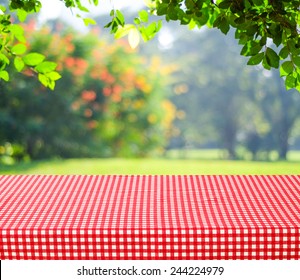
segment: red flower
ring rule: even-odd
[[[110,96],[112,92],[112,89],[110,87],[107,87],[103,88],[103,95],[106,96]]]
[[[95,100],[97,96],[96,92],[92,90],[84,90],[81,95],[82,99],[87,102],[91,102]]]

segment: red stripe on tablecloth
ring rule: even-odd
[[[295,222],[292,215],[290,205],[286,196],[281,191],[276,181],[276,177],[274,175],[274,178],[266,177],[261,177],[260,181],[264,183],[264,186],[266,186],[265,191],[266,195],[266,199],[271,201],[272,209],[269,210],[278,221],[281,220],[292,222],[293,226],[295,226]],[[282,200],[282,201],[277,197],[279,193]],[[274,194],[276,193],[277,195]],[[276,213],[277,215],[274,214]]]
[[[288,208],[290,212],[289,216],[293,221],[295,226],[300,223],[300,216],[296,209],[295,205],[300,205],[300,183],[298,180],[298,189],[295,184],[294,179],[298,179],[297,178],[296,176],[274,176],[274,178],[278,184],[278,187],[276,183],[276,189],[285,199],[286,204],[283,206]],[[289,201],[293,202],[291,203],[287,202]]]
[[[243,222],[238,226],[243,227],[256,228],[263,224],[263,220],[257,207],[255,203],[254,204],[253,193],[252,191],[253,187],[251,183],[249,186],[249,182],[244,181],[245,178],[241,176],[226,178],[231,181],[230,186],[231,184],[232,199],[236,205],[236,209],[239,209],[237,216],[241,217]],[[236,201],[245,202],[247,203],[236,203]],[[251,205],[251,207],[248,206]]]
[[[213,227],[210,221],[210,217],[211,218],[207,209],[206,200],[207,202],[206,194],[206,190],[204,190],[201,188],[199,188],[199,185],[205,186],[205,184],[203,182],[203,177],[197,176],[196,175],[196,180],[198,195],[198,204],[200,211],[204,214],[202,215],[204,226],[205,227],[211,228]]]
[[[55,205],[61,203],[60,197],[64,197],[64,193],[68,190],[68,185],[65,181],[66,178],[64,177],[59,178],[54,176],[49,176],[50,180],[46,180],[41,183],[39,187],[43,192],[42,197],[43,197],[42,204],[38,199],[35,203],[35,207],[34,211],[35,215],[35,220],[32,216],[28,219],[32,222],[28,224],[23,224],[22,227],[34,228],[38,228],[43,227],[48,228],[51,223],[55,220],[56,220],[59,216],[61,220],[64,217],[59,215],[55,210]],[[34,205],[31,206],[34,207]]]
[[[211,188],[213,197],[215,197],[215,198],[218,203],[216,203],[216,216],[220,223],[220,228],[231,228],[232,226],[230,222],[228,222],[229,212],[227,208],[228,204],[226,201],[226,196],[224,195],[224,191],[222,187],[219,185],[221,184],[220,180],[220,176],[215,176],[217,177],[209,177],[209,180],[213,187],[214,186],[216,187]]]
[[[6,212],[7,218],[2,222],[6,224],[7,228],[13,228],[19,226],[19,224],[26,221],[23,217],[25,218],[25,213],[27,216],[30,212],[30,206],[35,200],[38,194],[38,188],[37,183],[43,179],[42,177],[33,177],[29,178],[29,182],[24,181],[19,185],[17,182],[19,188],[16,193],[10,204],[6,205],[8,212]],[[32,184],[30,179],[34,180],[34,184]],[[25,195],[25,200],[24,198]]]
[[[0,242],[0,258],[19,259],[300,259],[300,176],[117,176],[42,176],[0,176]]]
[[[196,185],[193,177],[151,177],[106,177],[98,182],[96,178],[91,176],[55,177],[32,176],[22,177],[14,186],[11,194],[5,196],[8,211],[3,221],[10,227],[24,227],[25,220],[10,219],[10,217],[19,217],[26,213],[30,226],[60,227],[67,224],[74,227],[89,226],[94,212],[102,215],[102,227],[123,227],[136,225],[139,219],[144,228],[151,226],[159,228],[167,226],[192,227],[202,221],[209,228],[215,226],[219,227],[231,225],[241,227],[275,225],[284,221],[295,226],[300,221],[295,204],[299,202],[297,188],[295,190],[283,189],[282,178],[274,176],[272,180],[268,177],[247,176],[241,177],[219,176],[209,177],[196,177]],[[142,194],[137,183],[141,179],[146,187],[148,193]],[[93,226],[99,225],[97,219],[93,219]],[[124,213],[130,213],[129,218],[124,219]],[[196,202],[190,195],[191,191],[196,198]],[[140,200],[138,204],[134,203],[137,198]],[[106,186],[107,180],[112,180]],[[280,194],[280,200],[275,194]],[[192,187],[189,179],[194,183]],[[58,222],[55,217],[61,218]],[[114,201],[113,205],[108,201]],[[164,198],[169,195],[168,199]],[[10,224],[6,223],[10,220]]]

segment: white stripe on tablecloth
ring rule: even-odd
[[[219,205],[221,213],[221,216],[222,228],[229,228],[238,227],[238,225],[235,220],[233,220],[229,217],[233,215],[229,213],[233,212],[232,211],[232,204],[231,200],[228,200],[229,194],[229,190],[227,186],[225,185],[224,180],[225,180],[223,176],[220,175],[215,177],[214,176],[213,180],[216,180],[219,191],[219,195],[222,202]]]
[[[101,182],[103,179],[103,177],[96,176],[92,176],[93,180],[93,184],[92,186],[93,192],[92,190],[91,196],[88,207],[86,210],[86,224],[81,226],[86,227],[91,229],[95,229],[95,224],[97,220],[98,216],[97,215],[97,210],[101,193]]]
[[[295,224],[298,225],[300,224],[300,216],[299,209],[296,208],[296,205],[300,205],[300,182],[299,177],[293,176],[276,176],[275,178],[279,184],[279,186],[277,189],[285,198],[289,202],[288,206],[292,217]],[[293,184],[293,188],[289,187]]]
[[[282,220],[278,218],[274,215],[274,212],[278,212],[274,209],[272,201],[266,200],[266,196],[268,196],[268,193],[266,193],[266,187],[259,177],[257,176],[252,176],[250,177],[249,178],[253,185],[252,191],[253,190],[255,194],[256,205],[259,210],[260,210],[262,218],[267,221],[266,222],[263,226],[264,227],[270,227],[282,226]]]
[[[127,182],[129,190],[127,194],[125,199],[127,200],[126,211],[126,218],[125,216],[123,220],[126,221],[127,227],[129,228],[133,228],[134,220],[135,220],[135,216],[131,215],[135,212],[133,212],[135,202],[134,200],[136,196],[138,188],[137,187],[137,178],[136,176],[132,176],[132,177],[127,178]]]
[[[14,191],[18,190],[18,184],[22,184],[22,180],[29,180],[29,178],[18,175],[14,176],[6,175],[3,176],[0,176],[0,194],[1,200],[0,200],[5,206],[5,201],[3,201],[2,197],[8,197],[10,192],[11,195],[16,195]]]
[[[23,221],[23,223],[18,225],[18,227],[23,228],[39,228],[40,224],[42,228],[45,223],[45,219],[47,219],[49,214],[45,209],[49,203],[50,200],[53,199],[54,194],[60,192],[56,185],[60,180],[60,178],[53,176],[42,177],[44,178],[40,183],[38,187],[39,191],[38,195],[35,200],[31,206],[30,212],[26,212],[26,220]]]
[[[290,191],[295,195],[291,195],[292,198],[296,198],[297,202],[300,200],[300,175],[297,176],[293,175],[294,176],[290,176],[284,177],[286,176],[281,176],[281,177],[284,181],[287,180],[289,181],[288,187],[289,186],[291,182],[294,185],[292,186],[297,186],[297,188],[295,187],[295,189],[289,188],[287,189]]]
[[[157,184],[163,193],[162,198],[163,196],[163,208],[161,209],[161,213],[157,213],[158,217],[156,218],[159,219],[159,215],[163,217],[164,221],[162,225],[162,227],[168,229],[176,227],[176,221],[173,221],[172,217],[172,213],[171,211],[174,199],[173,194],[173,193],[169,191],[170,187],[168,182],[168,178],[165,176],[161,176],[158,181],[158,184]]]
[[[232,226],[230,221],[228,220],[230,209],[227,208],[228,204],[223,202],[226,201],[226,193],[224,189],[224,186],[220,180],[220,176],[215,176],[217,177],[211,177],[211,183],[212,183],[214,187],[212,190],[214,196],[217,200],[216,207],[216,213],[220,228],[224,228],[227,227],[231,228]]]
[[[196,213],[194,213],[191,204],[191,196],[190,198],[191,184],[190,186],[189,181],[186,180],[186,176],[181,176],[177,179],[179,179],[181,192],[182,194],[182,203],[184,207],[184,211],[186,218],[186,223],[187,221],[186,227],[191,228],[195,227],[195,219],[194,215],[196,215]]]
[[[237,184],[236,191],[233,189],[235,188],[233,185],[232,189],[235,194],[239,194],[238,199],[236,198],[232,198],[237,201],[238,205],[242,205],[240,209],[242,218],[242,223],[243,223],[242,227],[246,225],[246,226],[249,225],[249,220],[251,224],[252,222],[251,228],[255,229],[259,227],[264,226],[269,223],[269,222],[265,220],[264,216],[263,215],[262,217],[260,212],[257,208],[256,204],[253,203],[255,195],[255,192],[252,190],[255,189],[254,184],[253,182],[246,184],[243,180],[243,176],[235,176],[235,177],[231,179]],[[247,205],[251,205],[253,207],[247,207]]]
[[[93,208],[91,209],[91,213],[89,217],[90,223],[90,228],[95,229],[99,228],[100,221],[102,217],[100,213],[101,211],[101,207],[104,203],[104,199],[103,198],[106,192],[108,192],[108,189],[104,187],[108,179],[108,176],[95,176],[97,177],[97,181],[95,185],[95,192],[96,192],[95,196],[93,200]]]
[[[107,206],[107,201],[110,193],[112,189],[110,186],[112,183],[110,182],[114,179],[113,178],[112,176],[103,176],[103,180],[99,183],[99,199],[97,205],[97,219],[95,219],[94,226],[94,228],[103,228],[104,222],[104,216],[106,215],[108,204]]]
[[[108,228],[121,228],[119,218],[121,214],[121,202],[122,194],[124,191],[124,185],[125,177],[123,176],[116,176],[115,178],[115,182],[110,184],[109,187],[112,188],[111,195],[106,202],[108,204],[106,210],[106,212],[103,212],[103,227],[107,229]],[[109,203],[109,201],[113,202],[114,203]]]
[[[121,176],[121,180],[118,185],[118,193],[116,201],[116,203],[114,206],[113,211],[110,211],[111,215],[109,225],[113,228],[119,227],[122,228],[127,228],[126,225],[126,219],[125,215],[127,208],[126,210],[126,206],[130,185],[130,179],[125,176]],[[111,221],[114,216],[116,216],[117,220],[113,224]],[[114,190],[117,192],[117,189]]]
[[[178,222],[177,223],[176,227],[179,228],[185,228],[187,223],[186,218],[185,212],[182,203],[183,205],[181,193],[182,192],[181,188],[179,184],[179,178],[176,176],[171,176],[173,184],[174,182],[175,201],[175,208],[171,210],[173,210],[173,214],[177,219]]]
[[[81,197],[80,201],[79,202],[75,211],[76,215],[76,218],[73,224],[73,226],[79,228],[83,228],[82,225],[82,224],[86,222],[85,211],[86,208],[89,201],[90,194],[92,190],[91,191],[91,187],[89,184],[91,177],[87,176],[84,176],[84,180],[82,186],[81,192],[79,193],[79,197]]]
[[[56,184],[57,192],[56,194],[52,196],[51,201],[51,205],[49,209],[49,213],[46,225],[45,226],[50,229],[57,229],[59,224],[62,224],[62,219],[64,222],[64,227],[67,227],[67,220],[71,220],[74,216],[73,212],[74,212],[73,206],[74,206],[77,200],[77,190],[81,188],[80,184],[84,177],[78,177],[74,176],[68,176],[69,178],[62,176],[60,177],[60,181]],[[68,183],[63,184],[66,179]],[[76,182],[78,185],[76,186]],[[57,199],[60,198],[60,200]],[[73,221],[72,224],[73,227]]]
[[[224,188],[223,184],[219,186],[217,185],[215,180],[212,180],[211,176],[204,176],[206,185],[206,198],[208,201],[207,208],[208,206],[208,211],[212,211],[211,216],[213,220],[214,224],[214,228],[220,228],[224,227],[224,223],[223,222],[220,218],[219,210],[219,206],[218,205],[220,201],[218,200],[219,194],[219,189],[223,189]]]
[[[18,211],[21,202],[24,197],[24,191],[26,192],[27,189],[30,190],[30,181],[32,177],[31,176],[25,177],[16,176],[16,180],[11,181],[11,180],[6,181],[4,185],[3,184],[4,191],[1,192],[3,196],[8,197],[5,199],[1,199],[0,202],[1,208],[0,206],[0,211],[2,218],[0,221],[0,226],[1,224],[6,227],[7,227],[10,220],[14,212]],[[10,176],[3,176],[6,178],[13,178]]]
[[[30,213],[32,205],[34,204],[39,193],[38,192],[39,183],[43,180],[43,176],[30,176],[28,182],[23,182],[23,184],[19,185],[19,191],[17,191],[17,197],[11,201],[11,206],[9,205],[7,206],[10,211],[6,212],[7,218],[4,222],[6,227],[13,229],[19,223],[24,221],[25,226],[26,225],[28,213]]]
[[[161,209],[163,206],[162,186],[163,185],[159,184],[160,178],[162,176],[152,176],[152,179],[153,183],[152,183],[154,191],[155,191],[154,194],[156,193],[155,200],[156,204],[153,210],[154,210],[154,215],[155,223],[157,228],[163,228],[163,222],[161,214]]]
[[[276,178],[267,177],[263,176],[265,177],[261,177],[261,181],[263,181],[263,186],[267,186],[264,190],[267,195],[267,201],[271,201],[272,209],[269,210],[273,213],[274,218],[278,220],[283,220],[289,223],[289,225],[295,226],[296,221],[294,220],[294,216],[290,210],[290,200],[286,197],[284,193],[280,191],[280,188],[278,188],[278,184],[275,179]],[[282,195],[278,196],[279,192]],[[278,215],[274,215],[275,213]],[[274,194],[276,193],[277,195]]]
[[[135,185],[131,185],[131,178],[133,177],[124,176],[125,182],[123,185],[124,187],[119,203],[120,211],[118,217],[119,215],[119,224],[120,228],[127,228],[131,223],[131,217],[127,217],[127,212],[129,208],[130,205],[129,200],[130,189],[132,188],[133,192],[132,190],[133,194],[136,190],[136,186]]]
[[[224,217],[223,213],[225,213],[220,210],[221,198],[222,200],[221,190],[225,189],[223,184],[217,184],[215,180],[216,179],[209,176],[207,178],[207,186],[209,186],[207,194],[210,199],[211,203],[210,211],[213,211],[213,215],[215,220],[216,220],[216,224],[218,228],[224,228],[225,224],[223,219]]]
[[[89,195],[87,196],[86,197],[86,202],[83,209],[82,210],[82,215],[83,219],[80,221],[82,221],[80,225],[81,228],[91,228],[91,209],[95,207],[94,206],[96,194],[98,192],[97,183],[97,177],[93,176],[86,176],[86,180],[88,181],[88,190]]]
[[[266,227],[272,227],[276,226],[276,222],[273,221],[268,214],[268,212],[266,209],[265,205],[265,201],[263,198],[259,189],[258,182],[255,176],[247,176],[243,177],[245,179],[245,183],[246,193],[248,193],[249,197],[250,200],[255,202],[255,204],[253,208],[251,208],[251,213],[255,212],[256,214],[257,215],[252,214],[252,220],[258,220],[260,221],[256,224],[261,228]]]
[[[198,212],[195,207],[194,200],[194,190],[191,182],[191,178],[188,176],[184,176],[180,179],[183,180],[182,184],[186,186],[185,199],[187,204],[187,208],[189,213],[191,222],[190,227],[193,228],[197,227],[198,224],[199,226],[199,222],[197,212]]]
[[[192,195],[191,200],[195,213],[195,223],[196,223],[195,227],[199,228],[201,227],[202,228],[207,225],[207,220],[206,222],[207,217],[205,213],[202,208],[203,208],[203,205],[200,204],[201,199],[199,182],[198,181],[198,176],[194,175],[192,176],[188,176],[190,183],[191,188],[193,196]]]
[[[203,214],[202,216],[204,221],[203,224],[204,228],[208,228],[206,227],[212,228],[211,220],[212,220],[209,213],[211,211],[208,211],[205,201],[207,199],[206,196],[204,188],[205,188],[205,184],[203,182],[203,177],[201,176],[196,176],[196,185],[198,190],[197,191],[197,201],[200,209]]]
[[[258,213],[255,208],[256,207],[248,207],[249,204],[254,205],[252,202],[252,198],[247,190],[247,185],[245,185],[241,184],[241,180],[242,178],[238,176],[233,176],[235,177],[228,179],[234,183],[231,187],[230,185],[233,195],[232,199],[237,202],[237,208],[238,210],[237,215],[240,219],[240,227],[252,228],[256,228],[258,226],[257,219],[255,218]],[[260,222],[262,222],[263,221],[259,218]]]
[[[300,218],[298,206],[300,202],[300,187],[299,177],[295,176],[187,176],[104,176],[100,177],[94,176],[31,176],[0,176],[1,187],[6,195],[1,202],[0,213],[2,217],[0,223],[6,228],[32,228],[53,228],[62,227],[83,228],[87,227],[98,228],[102,225],[106,228],[147,228],[151,227],[160,228],[172,228],[201,226],[208,227],[262,227],[295,226],[299,225]]]
[[[129,225],[130,228],[138,228],[137,223],[138,225],[139,217],[138,206],[140,202],[140,197],[141,191],[143,188],[141,182],[142,181],[140,176],[134,176],[133,179],[133,184],[135,187],[135,188],[130,197],[130,213],[127,215],[130,216],[131,222]]]
[[[252,206],[247,208],[247,212],[245,218],[247,221],[251,221],[251,224],[252,222],[254,228],[261,227],[262,227],[267,224],[265,220],[263,218],[260,211],[257,206],[256,203],[254,193],[252,190],[253,186],[252,182],[249,187],[249,183],[246,179],[246,177],[248,178],[249,176],[241,176],[238,178],[240,178],[239,182],[240,182],[242,187],[241,190],[242,190],[244,195],[247,199],[247,201],[246,205],[250,205]]]

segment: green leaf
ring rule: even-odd
[[[96,25],[96,21],[93,19],[89,18],[85,18],[83,19],[85,26],[93,25]]]
[[[227,34],[230,28],[229,24],[226,18],[222,15],[220,15],[214,22],[213,27],[215,27],[219,28],[222,32],[222,33]]]
[[[9,63],[10,65],[10,62],[7,56],[6,56],[2,53],[0,51],[0,62],[1,60],[3,64],[3,62],[8,65]]]
[[[26,65],[31,66],[36,66],[42,62],[44,61],[45,57],[44,55],[37,53],[30,53],[25,56],[24,56],[23,60]]]
[[[50,80],[55,81],[60,79],[61,77],[61,76],[58,72],[54,71],[53,71],[49,73],[47,73],[44,75],[50,79]]]
[[[141,20],[139,18],[135,18],[134,21],[134,22],[136,25],[140,25],[141,24]]]
[[[291,89],[295,87],[297,83],[297,79],[291,74],[290,74],[286,77],[285,81],[285,85],[287,89]]]
[[[38,74],[38,78],[41,83],[46,87],[48,87],[49,83],[49,79],[43,74]]]
[[[160,29],[162,25],[161,21],[156,22],[158,23],[154,22],[153,22],[149,25],[147,27],[143,26],[143,27],[139,29],[142,36],[145,42],[151,40]]]
[[[25,10],[21,9],[17,9],[17,16],[20,21],[23,22],[26,20],[28,14]]]
[[[195,28],[196,27],[196,23],[192,18],[188,26],[188,28],[191,30]]]
[[[128,36],[128,40],[129,44],[133,49],[137,47],[140,41],[140,35],[139,31],[135,28],[134,28],[130,30]]]
[[[242,49],[241,51],[241,55],[248,56],[253,56],[257,54],[261,51],[262,47],[259,42],[253,41],[248,41]]]
[[[2,12],[6,12],[6,7],[2,5],[0,5],[0,9]]]
[[[195,8],[195,2],[192,0],[185,0],[185,5],[188,10],[191,10]]]
[[[287,46],[284,47],[280,50],[279,55],[281,59],[286,59],[287,58],[289,54],[289,50]]]
[[[129,33],[131,29],[135,29],[135,26],[131,24],[127,24],[122,27],[119,27],[114,36],[117,39],[121,38],[127,35],[129,34],[127,33]]]
[[[57,63],[46,61],[45,61],[41,63],[36,66],[35,69],[36,71],[43,74],[51,72],[55,70],[57,66]]]
[[[175,21],[178,20],[178,14],[176,9],[174,5],[169,5],[167,9],[167,14],[169,18],[170,19]]]
[[[264,57],[264,53],[262,52],[260,53],[259,53],[249,59],[247,64],[250,65],[257,65],[261,63]]]
[[[157,27],[155,22],[152,23],[148,26],[147,26],[145,30],[148,38],[149,38],[149,39],[153,37],[157,30]]]
[[[258,6],[262,6],[264,4],[264,0],[252,0],[254,5]]]
[[[14,65],[17,71],[20,72],[24,69],[25,65],[25,64],[21,57],[15,57],[14,61]]]
[[[270,66],[266,57],[265,55],[262,62],[263,67],[268,70],[271,70],[271,66]]]
[[[227,9],[231,6],[232,2],[233,1],[226,0],[224,1],[223,1],[217,6],[221,9]]]
[[[168,11],[168,4],[165,4],[164,3],[160,4],[157,8],[157,12],[156,10],[158,16],[166,15]]]
[[[17,55],[21,55],[25,53],[27,49],[26,45],[22,44],[18,44],[14,46],[14,48],[13,46],[11,50],[13,54]]]
[[[280,68],[280,76],[286,76],[293,72],[294,68],[293,62],[291,61],[286,61],[283,63],[282,64]]]
[[[298,56],[293,56],[292,60],[295,65],[300,68],[300,57]]]
[[[219,26],[217,27],[220,29],[222,33],[227,34],[229,32],[230,28],[230,26],[226,18],[223,18],[221,21]]]
[[[272,49],[268,47],[266,51],[266,59],[268,63],[268,65],[274,68],[278,68],[279,66],[279,59],[280,61],[279,57],[276,52]]]
[[[125,24],[125,19],[123,13],[118,10],[116,10],[116,18],[118,22],[119,25],[124,26]]]
[[[79,10],[85,12],[87,12],[88,14],[89,10],[88,9],[80,4],[81,5],[78,5]],[[80,3],[79,1],[77,4]]]
[[[147,23],[149,19],[149,17],[148,12],[147,12],[144,10],[143,10],[139,12],[139,17],[141,21]]]
[[[0,72],[0,79],[2,79],[6,81],[9,81],[9,73],[7,71],[3,70],[1,71]]]
[[[23,43],[27,42],[26,41],[24,34],[24,30],[21,26],[17,24],[14,24],[10,26],[10,30],[13,35],[14,36],[18,39],[17,40]]]

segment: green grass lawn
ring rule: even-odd
[[[300,161],[296,160],[292,161],[266,162],[240,161],[235,161],[203,159],[114,159],[71,159],[69,160],[56,160],[25,163],[9,166],[0,166],[0,174],[89,174],[176,174],[229,174],[255,174],[260,175],[267,174],[271,175],[280,174],[300,174]]]

